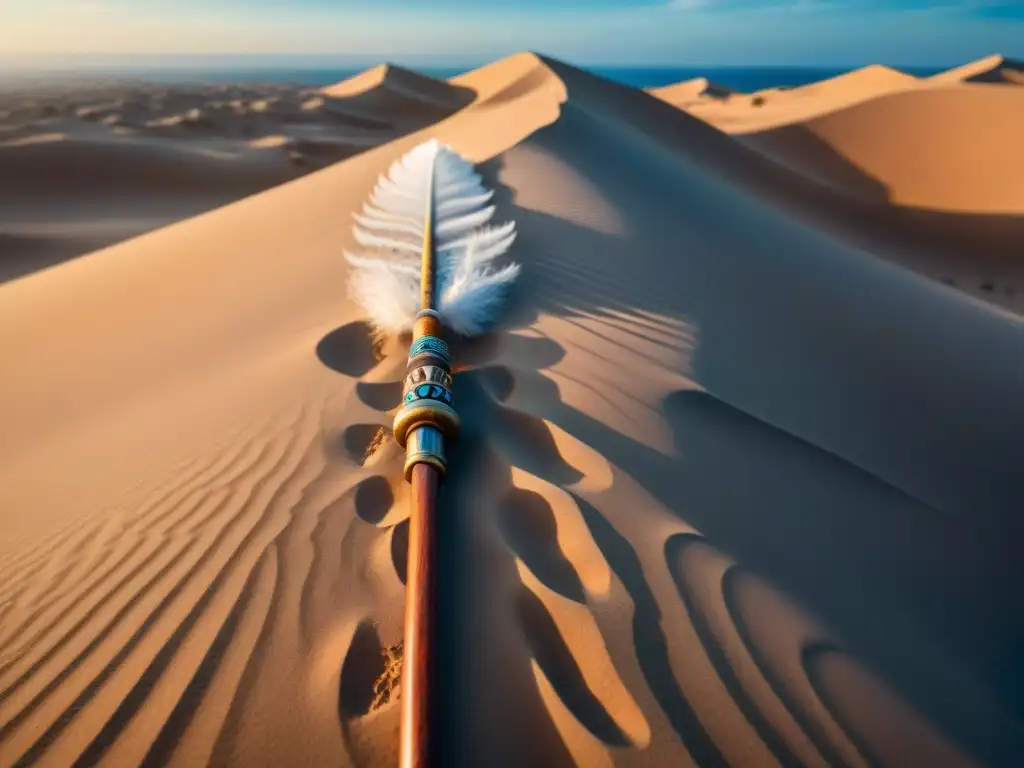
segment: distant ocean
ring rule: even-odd
[[[800,86],[832,77],[849,71],[855,67],[822,68],[769,66],[761,67],[743,67],[701,66],[651,68],[590,66],[584,68],[604,77],[638,88],[657,87],[697,77],[705,77],[721,85],[743,92],[750,92],[775,86]],[[292,83],[311,86],[321,86],[337,82],[359,73],[362,68],[287,68],[226,67],[213,69],[184,68],[180,69],[165,68],[109,70],[102,74],[166,82]],[[467,71],[462,68],[411,67],[424,74],[445,79]],[[898,67],[903,71],[918,76],[927,76],[938,73],[942,68]],[[96,76],[103,71],[92,70],[89,74]],[[82,70],[76,75],[86,75]]]

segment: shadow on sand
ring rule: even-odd
[[[651,126],[640,143],[622,144],[614,121],[600,122],[570,100],[558,121],[482,168],[503,217],[515,218],[521,235],[513,256],[525,265],[502,332],[529,327],[540,314],[598,319],[625,314],[667,318],[695,326],[701,342],[693,358],[693,376],[707,391],[676,391],[658,405],[675,438],[675,454],[657,452],[567,404],[544,369],[567,353],[559,339],[516,336],[518,345],[544,345],[537,355],[504,361],[499,348],[456,377],[456,398],[467,430],[451,458],[460,469],[443,488],[440,623],[443,675],[438,727],[453,764],[475,764],[469,755],[491,754],[502,764],[572,764],[534,685],[529,655],[518,656],[489,634],[509,630],[509,601],[520,603],[519,622],[532,654],[570,710],[598,738],[613,746],[622,741],[582,682],[560,661],[558,632],[538,614],[536,599],[522,598],[514,556],[516,532],[507,533],[509,548],[494,545],[490,513],[508,489],[512,465],[571,491],[580,474],[548,448],[551,424],[593,449],[730,557],[834,630],[854,656],[962,749],[990,765],[1012,765],[1024,760],[1022,621],[1013,609],[1024,573],[1015,543],[1023,532],[1020,427],[1024,411],[994,413],[990,403],[1011,403],[1019,331],[984,310],[955,303],[910,274],[875,263],[867,254],[796,221],[757,196],[773,180],[792,205],[823,206],[821,185],[781,172],[777,165],[644,95],[621,89],[614,112]],[[634,602],[633,641],[646,683],[681,741],[701,765],[726,764],[668,666],[662,611],[644,574],[671,561],[679,542],[667,542],[659,564],[619,532],[616,520],[631,513],[573,493],[593,538]],[[506,167],[522,151],[551,155],[595,187],[622,216],[624,236],[611,235],[517,203],[515,190],[503,183]],[[782,765],[796,765],[795,756],[746,699],[739,681],[719,666],[724,685]],[[531,392],[531,414],[514,412],[502,403],[520,385]],[[501,440],[521,445],[511,463],[488,445],[499,431]],[[952,217],[946,222],[969,238],[976,217]],[[481,698],[481,691],[517,703],[514,712]],[[555,579],[565,565],[551,561],[534,569]],[[811,737],[827,761],[837,756],[821,737]],[[957,386],[920,386],[948,378],[955,364]],[[547,626],[540,647],[525,625]],[[695,145],[680,154],[680,127]],[[659,277],[665,263],[674,264],[671,283]],[[666,219],[677,223],[671,239],[663,233]],[[712,635],[698,629],[713,659]],[[934,429],[948,415],[941,440]],[[797,717],[809,735],[816,726]]]

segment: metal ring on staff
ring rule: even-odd
[[[439,429],[429,425],[423,425],[410,432],[407,439],[404,473],[406,481],[410,480],[413,467],[419,463],[426,463],[436,468],[443,478],[446,470],[446,460],[444,452],[444,438]]]

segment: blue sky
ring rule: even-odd
[[[81,56],[155,58],[184,55],[197,62],[220,54],[272,63],[362,64],[388,60],[415,65],[454,66],[479,63],[522,50],[535,50],[584,65],[851,65],[877,61],[897,65],[951,66],[994,52],[1024,57],[1024,0],[584,0],[258,0],[0,0],[0,53],[73,61]]]

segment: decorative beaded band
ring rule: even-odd
[[[427,383],[435,383],[451,390],[451,375],[440,366],[432,365],[426,365],[412,369],[406,378],[404,384],[404,392],[407,392],[417,385]]]
[[[426,383],[417,386],[409,390],[403,398],[404,403],[419,402],[424,405],[429,405],[429,401],[436,401],[452,406],[452,394],[448,389],[438,384]]]
[[[446,361],[450,361],[450,355],[448,346],[446,342],[438,337],[430,336],[421,336],[412,343],[409,354],[410,360],[421,354],[429,354],[440,358]]]
[[[428,334],[415,339],[410,347],[407,374],[404,383],[403,404],[394,420],[393,433],[399,444],[406,448],[405,476],[408,481],[416,464],[424,463],[433,466],[443,477],[447,464],[444,452],[444,441],[457,439],[460,429],[459,418],[452,406],[450,351],[447,343],[442,339]],[[439,317],[435,310],[421,310],[416,317]]]
[[[419,319],[423,317],[432,317],[440,321],[440,314],[435,310],[427,308],[428,309],[422,309],[416,314],[415,319]]]

